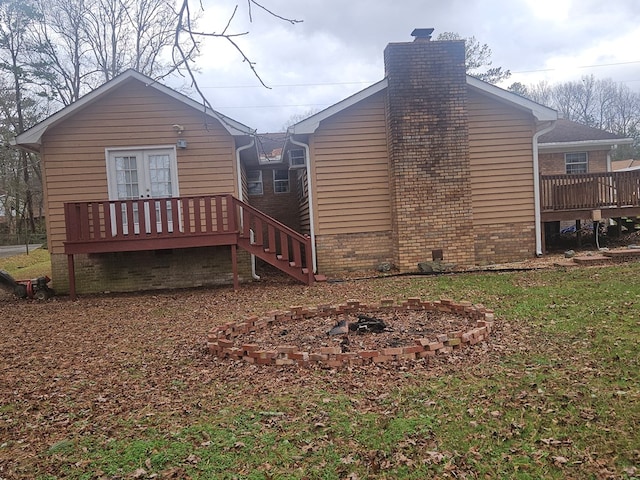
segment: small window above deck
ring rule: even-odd
[[[573,174],[588,173],[588,157],[587,152],[574,152],[570,153],[565,153],[565,162],[566,174]]]

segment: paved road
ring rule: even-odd
[[[0,246],[0,258],[12,256],[20,254],[26,253],[26,245],[14,245],[12,246]],[[30,244],[28,247],[30,252],[36,249],[41,247],[41,244]]]

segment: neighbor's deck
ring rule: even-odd
[[[540,184],[541,190],[541,218],[543,222],[565,220],[585,220],[594,219],[593,210],[599,210],[602,218],[634,217],[640,215],[640,170],[635,171],[591,173],[566,175],[542,175]]]

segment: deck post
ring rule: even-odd
[[[69,253],[68,258],[68,267],[69,287],[70,297],[72,301],[77,301],[76,289],[75,276],[74,255]]]
[[[232,265],[233,277],[233,283],[234,291],[238,291],[239,287],[238,271],[237,258],[237,246],[238,245],[234,244],[230,246],[231,250]]]

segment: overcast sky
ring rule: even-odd
[[[531,85],[545,80],[551,83],[578,79],[582,76],[592,74],[597,78],[609,78],[640,91],[640,0],[259,0],[264,5],[279,15],[303,21],[294,25],[277,19],[253,7],[253,22],[249,23],[245,0],[203,0],[204,10],[199,24],[200,30],[221,32],[235,7],[239,7],[229,31],[235,33],[250,31],[249,35],[236,39],[270,89],[263,88],[236,51],[222,40],[208,40],[197,62],[199,83],[205,95],[215,109],[261,132],[280,131],[293,116],[325,108],[383,78],[383,51],[387,43],[413,40],[409,33],[416,27],[435,27],[434,36],[443,32],[456,32],[464,37],[474,36],[492,49],[493,65],[512,70],[512,77],[500,86],[505,87],[516,81]]]

